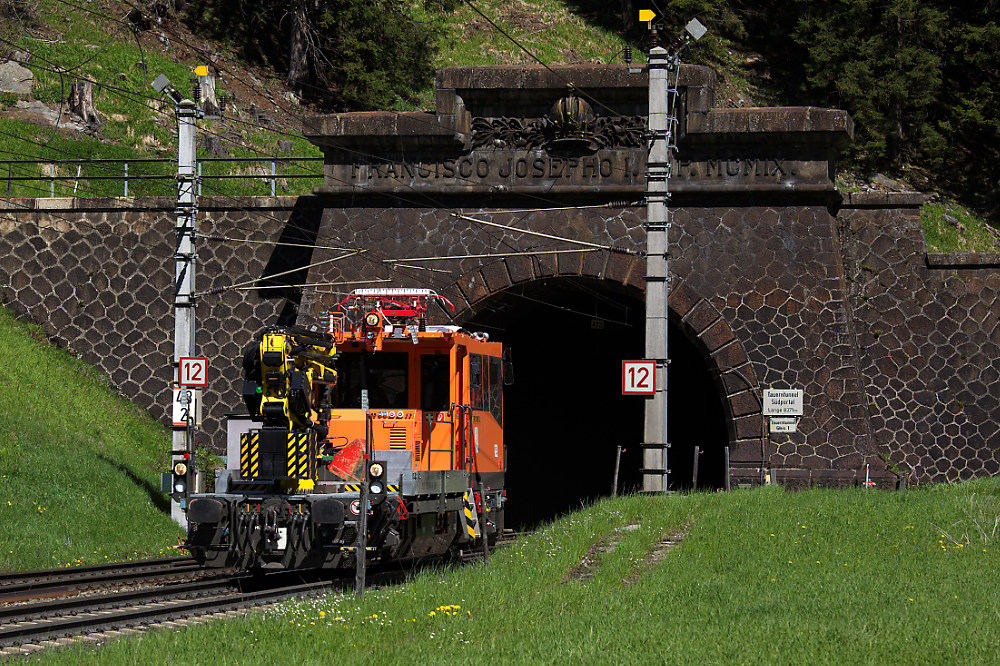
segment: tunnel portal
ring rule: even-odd
[[[508,449],[508,526],[525,528],[580,507],[612,492],[617,446],[622,446],[618,485],[620,494],[641,490],[641,448],[644,398],[621,395],[621,360],[644,357],[644,308],[642,291],[609,281],[583,278],[551,278],[512,287],[476,305],[478,311],[464,323],[471,330],[483,330],[512,350],[515,383],[504,390],[505,439]],[[690,489],[693,484],[693,456],[696,443],[700,450],[698,488],[720,488],[724,481],[723,449],[728,443],[725,413],[703,356],[677,326],[671,326],[670,423],[672,443],[670,489]]]

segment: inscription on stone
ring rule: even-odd
[[[461,157],[435,162],[392,162],[328,166],[334,179],[344,183],[381,187],[397,185],[411,187],[472,186],[555,185],[638,185],[645,165],[639,164],[632,150],[606,150],[596,154],[576,157],[556,156],[540,150],[530,151],[476,151]]]
[[[484,150],[438,161],[391,161],[349,164],[337,163],[327,164],[327,174],[334,189],[360,187],[375,190],[410,189],[487,189],[500,190],[513,187],[535,187],[549,189],[570,186],[629,186],[640,188],[644,185],[646,167],[644,151],[628,149],[601,150],[589,155],[573,156],[555,155],[540,150]],[[714,158],[679,160],[674,164],[674,176],[678,185],[689,184],[693,186],[724,182],[767,186],[805,182],[821,182],[825,180],[826,165],[774,156],[742,158]]]
[[[720,159],[709,159],[701,161],[679,161],[677,165],[679,177],[695,180],[704,179],[748,177],[749,176],[771,178],[797,175],[797,165],[793,163],[786,163],[785,159],[778,157],[766,158]]]

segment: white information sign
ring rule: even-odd
[[[182,427],[187,425],[189,415],[193,419],[190,424],[200,426],[202,423],[202,406],[201,390],[177,386],[173,386],[173,394],[172,425]]]
[[[792,433],[797,432],[797,419],[793,417],[770,417],[770,433]]]
[[[622,360],[622,395],[654,395],[656,390],[656,383],[655,378],[656,364],[655,360]]]
[[[181,357],[179,360],[179,385],[189,387],[207,387],[207,369],[208,359],[205,357]]]
[[[765,416],[799,416],[803,415],[803,391],[800,389],[765,389],[763,399],[763,412]]]

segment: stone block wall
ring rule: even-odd
[[[863,478],[866,464],[879,485],[890,488],[903,470],[919,481],[947,481],[1000,472],[1000,255],[926,255],[915,196],[850,195],[838,209],[814,204],[681,205],[675,212],[671,236],[671,319],[702,352],[725,405],[735,481],[755,482],[763,459],[785,485],[853,485]],[[588,208],[558,212],[474,213],[485,220],[624,249],[420,263],[427,270],[392,268],[394,260],[435,255],[530,251],[540,243],[538,236],[476,225],[435,209],[360,203],[352,207],[332,198],[201,200],[198,248],[198,350],[211,361],[202,442],[221,441],[223,415],[241,409],[241,354],[254,335],[269,324],[308,322],[359,282],[392,279],[393,283],[436,287],[455,302],[460,322],[509,287],[562,276],[587,277],[637,291],[644,286],[642,208]],[[10,202],[0,210],[0,294],[13,312],[41,324],[56,342],[106,372],[115,388],[167,422],[172,358],[173,202],[166,200],[27,200]],[[803,388],[807,407],[796,434],[767,434],[758,397],[764,388]],[[313,266],[343,254],[343,247],[366,249],[366,254]],[[295,284],[329,283],[301,294]]]
[[[898,470],[905,471],[920,481],[951,481],[1000,472],[1000,254],[927,255],[917,208],[923,199],[910,195],[857,194],[848,196],[838,218],[844,266],[860,351],[859,359],[875,447]]]
[[[116,390],[149,410],[154,417],[168,424],[170,416],[173,343],[174,223],[173,200],[38,199],[6,201],[0,208],[0,283],[3,302],[17,314],[41,325],[56,343],[105,372]],[[199,232],[229,238],[225,241],[198,240],[197,290],[201,291],[252,281],[283,266],[290,259],[273,244],[285,237],[309,238],[317,214],[308,199],[203,200],[199,220]],[[240,408],[241,360],[244,347],[257,332],[278,320],[291,294],[231,290],[201,297],[198,309],[197,353],[210,358],[210,385],[206,395],[201,443],[220,436],[223,414]]]
[[[761,477],[761,460],[789,484],[851,485],[863,478],[866,464],[884,486],[896,483],[871,441],[835,219],[824,203],[765,206],[746,204],[715,207],[682,205],[674,213],[670,239],[672,276],[671,319],[702,352],[710,372],[714,372],[727,413],[734,480],[751,482]],[[490,224],[509,225],[625,250],[625,254],[606,251],[419,263],[434,272],[390,269],[383,259],[532,251],[539,243],[539,237],[475,223],[450,215],[449,210],[359,206],[328,207],[316,242],[321,246],[336,246],[343,237],[370,251],[364,255],[312,268],[309,283],[331,284],[363,278],[392,280],[392,285],[433,286],[455,303],[461,322],[509,287],[555,277],[590,277],[643,290],[645,272],[643,210],[635,207],[619,211],[597,208],[512,213],[472,211],[462,213]],[[803,388],[807,410],[795,434],[765,434],[759,396],[764,388]],[[308,289],[300,312],[302,324],[335,304],[337,297]],[[335,251],[317,250],[316,261],[337,255]]]
[[[877,476],[885,476],[883,464],[870,444],[864,410],[864,400],[848,314],[835,221],[824,206],[751,206],[736,208],[682,208],[674,217],[671,270],[682,280],[671,297],[671,308],[690,332],[703,342],[720,372],[732,415],[731,457],[735,479],[749,481],[759,477],[761,456],[785,484],[852,485],[868,463]],[[762,439],[760,393],[764,389],[802,389],[805,409],[795,433],[766,433]],[[722,329],[728,335],[714,342]]]

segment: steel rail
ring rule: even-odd
[[[246,572],[235,573],[224,570],[213,570],[214,576],[208,579],[151,584],[144,568],[160,566],[159,575],[164,575],[163,567],[187,567],[191,558],[171,558],[124,564],[138,570],[138,578],[122,580],[127,585],[139,584],[147,586],[99,594],[79,595],[70,598],[0,606],[0,659],[16,655],[26,655],[48,648],[85,640],[93,641],[108,632],[146,630],[175,621],[242,610],[295,597],[310,596],[349,586],[348,577],[325,570],[302,572],[274,572],[261,576]],[[385,585],[401,582],[410,574],[405,570],[379,569],[371,571],[372,583]],[[10,580],[34,573],[37,580],[44,580],[46,576],[64,577],[70,570],[58,570],[4,574],[3,578]],[[506,530],[492,547],[496,551],[516,541],[522,534]],[[79,567],[98,576],[116,566]],[[477,550],[462,555],[465,562],[482,559],[483,553]],[[294,576],[299,582],[287,584]]]
[[[0,586],[4,586],[10,582],[25,579],[38,579],[49,577],[65,576],[68,572],[79,573],[102,572],[113,568],[122,570],[161,566],[168,564],[186,564],[194,562],[194,558],[187,556],[180,557],[158,558],[143,560],[134,560],[100,564],[25,571],[0,572]]]
[[[186,575],[203,571],[190,556],[128,562],[23,572],[0,573],[0,603],[11,603],[40,598],[50,598],[75,594],[94,587],[131,584],[140,582]]]
[[[193,598],[177,599],[180,590],[154,589],[142,590],[124,603],[133,604],[122,608],[114,608],[108,594],[91,606],[84,606],[68,614],[52,618],[27,619],[28,615],[34,616],[40,609],[34,608],[26,612],[25,617],[0,626],[0,649],[9,654],[11,648],[17,649],[56,639],[76,637],[94,633],[140,627],[151,628],[157,624],[196,616],[244,609],[293,597],[318,594],[338,584],[337,581],[313,581],[254,590],[242,590],[230,580],[222,585],[230,589],[219,589],[217,581],[203,581],[203,594]],[[189,595],[198,589],[198,584],[185,585]]]
[[[125,590],[60,599],[39,601],[23,604],[12,604],[0,606],[0,636],[3,629],[11,625],[39,619],[48,619],[69,614],[76,614],[82,611],[88,612],[125,606],[135,602],[151,603],[161,600],[189,597],[193,595],[201,595],[232,588],[232,578],[223,577],[188,582],[170,583],[153,587]]]

